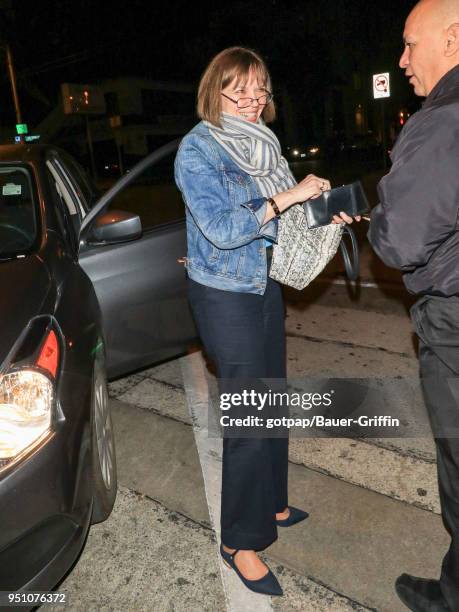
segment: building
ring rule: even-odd
[[[195,106],[195,98],[196,94],[194,85],[170,81],[157,81],[132,77],[103,80],[97,86],[103,93],[105,100],[105,114],[92,115],[71,114],[65,115],[62,102],[35,128],[34,132],[41,135],[41,142],[52,142],[68,150],[89,166],[88,133],[92,143],[97,174],[120,173],[131,166],[139,159],[163,144],[186,133],[196,121]]]

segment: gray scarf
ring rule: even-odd
[[[253,178],[262,197],[269,197],[293,187],[297,184],[285,159],[282,155],[280,144],[275,134],[261,121],[256,124],[226,113],[221,114],[221,129],[208,122],[204,122],[212,135],[242,170]]]
[[[221,114],[221,129],[208,122],[204,122],[211,134],[243,171],[253,177],[260,193],[264,197],[271,197],[296,185],[297,183],[285,159],[282,155],[280,145],[276,135],[260,120],[255,124],[226,113]],[[302,290],[320,273],[337,251],[341,238],[342,228],[338,225],[330,225],[313,229],[308,228],[302,205],[293,205],[283,213],[279,222],[277,244],[274,245],[273,258],[270,270],[270,277],[282,283]]]

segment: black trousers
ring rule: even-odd
[[[414,305],[411,312],[414,325],[420,340],[419,354],[421,375],[424,394],[431,421],[437,449],[437,465],[441,508],[444,524],[451,537],[451,544],[443,560],[440,579],[442,592],[451,610],[459,610],[459,383],[459,298],[424,297]]]
[[[188,279],[189,299],[198,330],[209,358],[214,361],[219,379],[230,379],[285,378],[286,372],[284,309],[280,285],[270,278],[264,295],[224,291],[205,286]],[[227,547],[241,549],[260,550],[270,545],[277,537],[275,514],[284,510],[288,504],[287,490],[288,468],[288,438],[233,438],[223,437],[222,493],[221,500],[221,540]]]

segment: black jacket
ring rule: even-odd
[[[401,133],[391,156],[393,164],[390,172],[379,182],[378,189],[380,203],[372,212],[368,237],[375,251],[388,266],[402,270],[404,283],[411,293],[446,296],[459,295],[459,65],[443,77],[428,96],[422,108],[410,118]]]

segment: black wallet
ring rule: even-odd
[[[318,198],[304,202],[303,206],[305,213],[308,226],[310,229],[331,224],[334,215],[339,215],[341,211],[352,217],[366,213],[371,210],[360,180],[350,184],[335,188],[330,191],[326,191]]]

